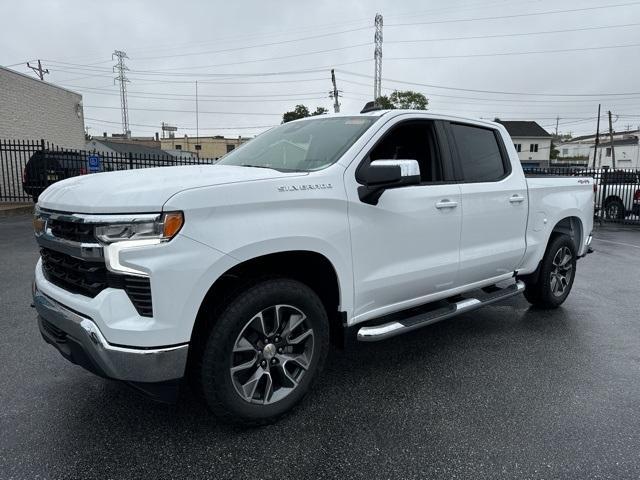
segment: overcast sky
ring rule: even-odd
[[[616,114],[615,130],[635,129],[640,123],[640,0],[505,0],[303,1],[78,1],[74,0],[42,1],[25,0],[3,3],[3,24],[0,30],[0,64],[31,74],[22,61],[41,59],[50,72],[45,80],[82,93],[86,122],[91,134],[121,132],[119,91],[113,80],[111,53],[116,49],[128,53],[129,116],[133,135],[153,135],[163,121],[178,127],[178,135],[196,135],[195,90],[198,81],[199,134],[252,135],[280,122],[282,114],[300,102],[314,109],[319,105],[334,110],[328,93],[331,88],[330,67],[335,67],[343,112],[357,112],[373,96],[373,21],[377,11],[384,16],[383,92],[387,94],[396,89],[414,89],[428,96],[430,109],[477,117],[534,120],[553,132],[559,115],[559,132],[584,133],[594,131],[598,104]]]

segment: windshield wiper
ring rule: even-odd
[[[247,167],[269,169],[277,171],[283,173],[300,172],[304,172],[304,170],[288,169],[281,169],[274,167],[270,167],[262,165],[257,165],[243,164],[238,166]]]
[[[239,166],[246,167],[261,168],[275,170],[277,171],[277,169],[272,167],[262,166],[264,165],[257,165],[243,164]]]

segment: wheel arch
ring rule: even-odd
[[[574,216],[567,216],[558,221],[552,229],[546,244],[545,251],[554,236],[560,234],[566,234],[573,240],[577,256],[581,250],[584,239],[584,229],[581,218]]]
[[[206,337],[205,332],[214,326],[215,317],[225,305],[229,303],[241,290],[262,279],[281,277],[291,278],[307,285],[318,294],[327,312],[332,341],[337,344],[341,343],[343,336],[343,297],[346,289],[341,288],[339,274],[334,264],[326,255],[313,250],[288,250],[268,253],[247,259],[236,264],[219,276],[209,288],[200,305],[191,335],[191,344],[196,345]]]
[[[539,274],[541,263],[545,256],[552,240],[558,235],[564,234],[570,237],[573,241],[576,252],[576,256],[580,254],[584,241],[584,227],[583,222],[579,216],[570,214],[575,212],[567,212],[556,222],[546,237],[541,239],[541,243],[539,243],[538,254],[533,261],[531,269],[523,269],[527,273],[518,275],[518,277],[526,281],[532,282],[536,282]]]

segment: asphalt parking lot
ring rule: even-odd
[[[255,430],[221,425],[187,392],[175,407],[153,403],[118,383],[100,379],[71,364],[41,340],[30,304],[30,285],[37,252],[27,215],[0,219],[0,479],[65,478],[473,478],[640,478],[640,229],[608,227],[598,230],[593,245],[597,252],[578,263],[578,274],[572,294],[562,308],[552,312],[533,310],[521,297],[381,343],[361,345],[350,351],[333,351],[315,389],[294,413],[277,424]]]

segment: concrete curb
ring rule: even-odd
[[[0,218],[5,217],[17,216],[20,215],[33,214],[34,209],[34,205],[23,205],[15,206],[7,208],[2,208],[0,203]]]

